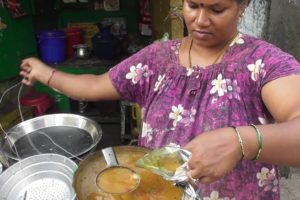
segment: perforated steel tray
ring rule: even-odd
[[[77,198],[72,186],[73,176],[77,167],[76,163],[67,157],[56,154],[43,154],[29,157],[16,163],[4,171],[0,176],[0,200],[7,200],[55,200],[61,199],[65,200],[73,200]]]

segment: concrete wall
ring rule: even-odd
[[[274,44],[293,55],[300,61],[300,0],[272,0],[270,11],[270,16],[268,26],[268,35],[267,39]]]
[[[252,1],[245,11],[245,13],[243,19],[242,17],[240,22],[239,29],[242,33],[246,33],[250,35],[255,36],[259,38],[266,38],[267,34],[268,21],[270,9],[271,0],[252,0]]]
[[[300,0],[253,0],[249,6],[246,10],[244,18],[242,19],[239,27],[240,31],[257,37],[262,38],[274,44],[282,49],[287,52],[293,55],[300,61]]]

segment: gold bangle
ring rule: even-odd
[[[262,151],[262,141],[261,134],[259,130],[256,125],[252,124],[249,125],[252,126],[255,130],[257,134],[257,136],[259,147],[258,151],[255,157],[256,158],[251,159],[256,161],[257,160],[258,160]]]
[[[49,86],[51,85],[49,85],[52,78],[57,70],[53,70],[51,73],[51,74],[47,82],[47,85]]]
[[[242,155],[240,160],[243,160],[245,156],[245,152],[242,138],[238,129],[234,126],[233,127],[238,138],[240,144],[241,150]]]

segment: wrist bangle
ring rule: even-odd
[[[234,129],[239,141],[241,149],[241,154],[242,152],[241,159],[239,160],[243,160],[245,156],[245,152],[242,138],[238,129],[234,126],[231,128],[235,128]]]
[[[47,82],[47,85],[49,86],[51,85],[49,85],[52,78],[57,70],[53,70],[51,73],[51,74]]]
[[[257,134],[258,144],[259,146],[258,151],[255,157],[256,158],[251,159],[254,160],[255,160],[255,161],[259,159],[262,149],[262,141],[261,134],[259,130],[256,125],[252,124],[249,125],[252,126],[255,130]]]

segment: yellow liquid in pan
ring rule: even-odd
[[[167,181],[160,176],[151,172],[151,171],[141,168],[137,167],[135,164],[137,160],[146,154],[150,150],[144,150],[143,148],[130,146],[125,147],[116,147],[115,150],[119,163],[124,166],[128,167],[138,173],[141,178],[139,184],[137,188],[131,192],[120,195],[115,194],[115,195],[107,193],[100,189],[96,182],[99,177],[101,170],[105,169],[106,163],[102,157],[97,154],[90,155],[87,159],[82,162],[77,172],[75,181],[74,185],[77,195],[78,199],[83,200],[182,200],[183,189],[178,187],[174,186],[172,182]],[[157,164],[160,167],[165,168],[169,171],[173,171],[178,165],[174,163],[170,164],[169,159],[165,160]]]
[[[97,180],[97,184],[100,189],[107,193],[116,194],[122,194],[133,191],[139,184],[140,180],[140,176],[133,171],[128,168],[120,167],[112,167],[106,169],[98,175]]]

